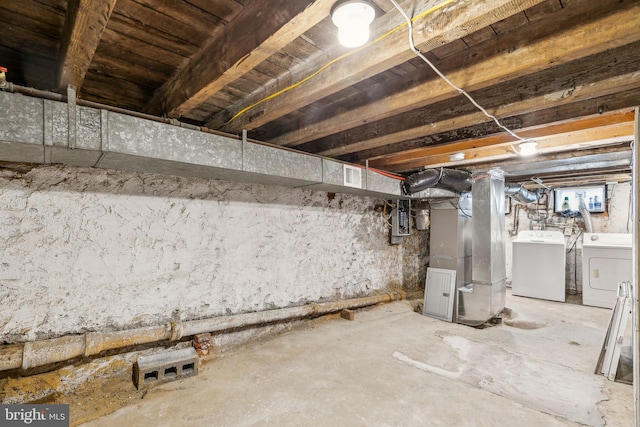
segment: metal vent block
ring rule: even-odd
[[[199,368],[199,358],[195,349],[192,347],[149,356],[140,356],[134,365],[133,371],[134,383],[138,389],[151,387],[160,384],[175,380],[197,375]]]
[[[360,167],[352,166],[344,164],[343,167],[343,183],[345,186],[357,188],[362,188],[362,170]]]

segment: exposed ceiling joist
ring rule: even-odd
[[[625,151],[606,154],[597,153],[583,156],[581,163],[577,163],[571,159],[567,159],[551,161],[542,160],[528,165],[527,169],[508,167],[503,167],[509,181],[520,180],[524,178],[537,177],[566,175],[579,176],[583,176],[590,173],[599,173],[596,171],[610,171],[630,173],[631,167],[631,151],[628,149]]]
[[[520,159],[514,159],[500,162],[482,163],[469,166],[469,170],[474,171],[498,168],[504,171],[506,181],[521,183],[527,187],[536,187],[540,186],[531,179],[541,180],[546,186],[557,186],[580,185],[607,182],[621,182],[630,180],[632,154],[630,144],[625,143],[612,146],[575,151],[539,155],[527,163],[522,163]]]
[[[633,138],[633,125],[634,115],[633,111],[606,114],[573,120],[546,126],[520,130],[519,134],[524,138],[535,139],[539,144],[538,148],[542,153],[564,150],[573,150],[590,146],[601,146]],[[393,171],[400,171],[426,167],[435,167],[453,164],[449,157],[451,153],[461,152],[465,154],[465,160],[455,163],[461,165],[512,157],[516,155],[512,147],[515,139],[508,134],[504,133],[479,139],[473,139],[445,145],[425,147],[396,155],[380,158],[369,162],[370,166]]]
[[[640,88],[636,87],[630,90],[609,95],[600,96],[583,101],[561,105],[527,114],[505,118],[502,122],[519,133],[524,129],[532,130],[548,127],[554,130],[557,123],[568,123],[580,119],[601,116],[606,116],[620,112],[630,111],[631,106],[640,105]],[[472,140],[478,140],[502,134],[502,138],[508,136],[491,121],[485,121],[469,127],[432,135],[395,144],[362,151],[339,157],[343,160],[364,164],[367,159],[371,162],[377,159],[389,158],[406,153],[411,160],[413,153],[425,148]]]
[[[96,50],[116,4],[117,0],[70,0],[68,3],[60,50],[60,66],[58,82],[58,87],[62,88],[71,85],[75,85],[78,92],[81,88],[86,74],[93,59]]]
[[[384,34],[396,28],[400,28],[380,40],[332,64],[330,69],[318,74],[311,80],[291,91],[286,92],[275,98],[262,103],[249,113],[242,115],[232,122],[223,126],[224,116],[220,115],[209,122],[207,126],[215,127],[234,134],[243,129],[250,130],[303,107],[322,97],[328,96],[406,61],[414,55],[409,49],[406,28],[398,25],[399,14],[390,13],[376,20],[376,34]],[[473,2],[457,2],[452,6],[436,10],[426,18],[416,21],[414,29],[414,39],[416,44],[425,46],[429,50],[464,36],[498,21],[509,17],[541,2],[543,0],[495,0],[479,7]],[[428,11],[433,2],[420,2],[415,5],[414,16]],[[248,102],[243,108],[252,105]]]
[[[389,0],[373,0],[377,16],[371,27],[372,45],[356,51],[339,46],[329,12],[336,0],[215,0],[106,0],[13,0],[0,5],[0,19],[10,34],[0,40],[0,65],[9,69],[8,79],[16,88],[49,90],[72,83],[80,87],[78,98],[126,109],[175,117],[185,124],[236,133],[246,128],[248,138],[346,161],[407,174],[431,164],[468,169],[481,164],[519,162],[528,167],[551,155],[576,152],[575,164],[597,165],[584,154],[592,149],[603,154],[618,141],[629,141],[627,120],[612,123],[612,112],[627,112],[640,103],[640,0],[496,0],[481,2],[470,0],[400,0],[400,6],[414,18],[414,40],[425,55],[444,73],[508,128],[524,137],[536,138],[543,153],[533,159],[518,158],[510,146],[517,141],[442,80],[409,49],[407,23]],[[458,151],[467,157],[462,163],[450,159]]]
[[[551,66],[555,67],[580,58],[640,40],[640,32],[632,30],[640,25],[640,5],[636,5],[633,19],[628,18],[629,11],[624,9],[612,10],[610,2],[592,2],[590,11],[566,9],[556,12],[555,20],[543,27],[532,25],[518,32],[501,35],[491,42],[490,52],[484,43],[448,58],[438,66],[447,73],[449,79],[470,91],[481,89],[545,69]],[[317,114],[328,119],[306,124],[269,142],[280,145],[295,146],[387,117],[455,97],[460,94],[438,77],[434,77],[393,94],[388,94],[366,105],[336,114]],[[399,132],[395,135],[383,135],[378,138],[354,141],[347,146],[327,147],[318,153],[325,155],[340,155],[422,136],[430,128],[427,123],[424,127],[416,127],[407,132]],[[575,22],[583,22],[586,16],[592,21],[587,25],[575,26]],[[503,111],[496,113],[514,115],[518,112]],[[552,33],[559,33],[556,37],[550,38],[545,36]],[[536,40],[524,45],[521,40]],[[501,52],[500,56],[495,56],[494,52]],[[563,99],[568,103],[572,99]],[[458,127],[466,126],[462,122]]]
[[[501,119],[512,116],[530,113],[541,110],[584,100],[600,95],[613,94],[623,90],[630,89],[640,84],[640,73],[636,72],[626,74],[583,86],[574,86],[570,89],[559,91],[555,95],[546,93],[540,96],[521,101],[503,104],[491,110],[491,114]],[[470,126],[483,122],[488,119],[482,112],[478,111],[459,116],[425,124],[421,126],[417,126],[398,132],[359,143],[324,151],[317,154],[327,156],[338,156],[362,150],[391,145],[395,143]],[[506,93],[506,96],[513,96],[513,94]]]
[[[545,186],[552,188],[566,187],[581,186],[593,184],[614,183],[628,182],[631,178],[630,173],[626,172],[608,171],[594,171],[582,176],[568,176],[564,175],[560,176],[549,175],[551,176],[535,177],[543,180]],[[530,183],[522,182],[526,188],[536,188],[540,187],[539,185],[529,182]]]
[[[227,25],[224,30],[219,32],[172,78],[156,91],[148,106],[147,110],[154,113],[163,113],[171,117],[178,117],[200,105],[211,96],[251,70],[273,54],[300,36],[328,15],[335,0],[308,0],[292,2],[287,0],[253,1],[243,9],[239,16]]]
[[[631,147],[629,143],[620,143],[604,147],[551,153],[537,155],[529,161],[523,162],[521,158],[514,158],[497,162],[489,162],[472,164],[467,166],[466,169],[471,171],[480,170],[487,170],[498,168],[506,172],[508,176],[515,177],[536,175],[548,169],[558,167],[579,168],[585,165],[591,165],[599,161],[608,162],[618,162],[626,159],[627,165],[631,158]],[[581,162],[576,162],[577,158]]]
[[[516,116],[585,100],[627,90],[637,86],[640,81],[640,75],[636,72],[640,62],[636,54],[627,74],[620,68],[621,76],[611,76],[610,66],[615,65],[619,58],[612,58],[607,62],[603,62],[601,76],[593,65],[588,72],[570,79],[554,78],[546,74],[539,76],[542,83],[530,82],[537,88],[534,93],[524,95],[520,87],[505,82],[503,92],[479,93],[476,99],[492,114],[500,118]],[[424,108],[408,113],[405,118],[396,117],[395,122],[405,126],[393,125],[393,117],[387,120],[388,126],[373,125],[362,127],[349,132],[353,139],[342,142],[344,138],[313,142],[315,147],[320,150],[317,154],[329,156],[342,156],[346,154],[383,147],[392,152],[394,144],[405,141],[452,130],[468,127],[489,120],[486,116],[475,108],[464,98],[458,97],[455,102],[438,104],[430,108]],[[507,63],[498,65],[494,70],[478,70],[478,76],[490,77],[505,74]],[[535,61],[544,62],[546,57],[543,53],[536,58],[531,55],[524,55],[521,62],[533,65]],[[602,36],[600,48],[605,49],[610,44],[608,36]],[[558,76],[562,76],[563,69],[558,69]],[[561,49],[563,45],[559,44],[554,49]],[[468,70],[477,69],[472,65]],[[594,77],[602,79],[594,81]]]
[[[593,147],[600,147],[625,141],[630,141],[633,137],[631,133],[632,123],[624,123],[561,134],[535,139],[538,143],[537,150],[541,154],[570,150],[578,150]],[[482,161],[512,158],[518,156],[518,147],[510,144],[478,148],[464,152],[465,160],[452,162],[449,154],[433,156],[421,162],[423,167],[435,167],[456,165],[461,166]],[[389,171],[398,171],[393,167],[389,167]],[[414,167],[420,162],[416,160]],[[522,161],[530,161],[528,158]]]

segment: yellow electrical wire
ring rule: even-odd
[[[356,53],[377,43],[390,35],[407,26],[408,24],[404,22],[391,30],[372,41],[356,49],[346,53],[328,62],[313,73],[299,81],[272,94],[242,109],[238,112],[225,123],[225,125],[230,123],[248,111],[260,104],[276,97],[306,82],[316,76],[335,63]],[[420,19],[455,1],[456,0],[444,0],[444,1],[411,18],[411,22]]]

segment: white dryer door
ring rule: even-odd
[[[588,286],[593,290],[603,290],[617,293],[618,283],[632,280],[632,264],[630,259],[622,259],[599,257],[591,257],[589,260],[589,275]]]

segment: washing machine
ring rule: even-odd
[[[625,281],[632,281],[632,234],[620,233],[585,233],[583,238],[582,259],[582,280],[583,304],[586,305],[607,308],[613,308],[616,300],[618,283]]]
[[[563,233],[558,231],[546,231],[526,230],[518,233],[517,237],[512,242],[512,295],[564,302],[565,298],[565,265],[566,261],[565,248],[565,241]]]

